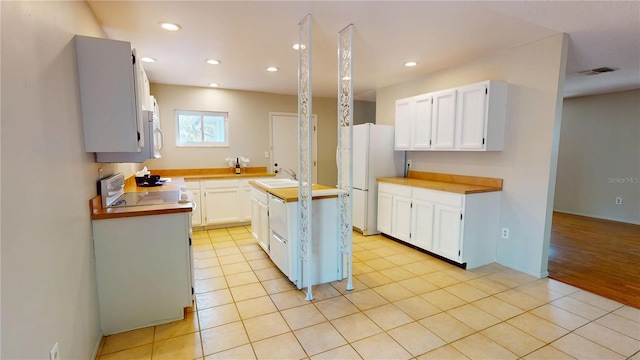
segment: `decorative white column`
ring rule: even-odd
[[[298,277],[302,284],[307,284],[307,291],[306,300],[313,300],[311,267],[312,255],[312,153],[312,115],[311,50],[312,41],[311,26],[311,15],[307,15],[299,24],[298,76],[298,125],[299,129],[298,140],[300,150],[298,168],[299,177],[298,196],[298,204],[300,251],[301,256],[299,269],[302,275]]]
[[[338,76],[338,154],[337,158],[338,164],[338,188],[345,191],[339,194],[338,237],[341,248],[343,262],[346,260],[348,281],[345,290],[353,290],[352,273],[352,215],[353,211],[352,196],[352,169],[353,157],[352,153],[353,133],[353,74],[352,63],[353,23],[339,32],[338,67],[339,67]]]

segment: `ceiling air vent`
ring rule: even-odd
[[[607,67],[599,67],[601,68],[596,68],[579,72],[580,74],[588,76],[611,72],[618,70],[617,68]]]

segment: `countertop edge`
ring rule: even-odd
[[[298,202],[297,191],[297,186],[296,189],[296,196],[294,197],[290,195],[292,188],[268,188],[261,185],[254,181],[249,181],[249,184],[263,192],[273,195],[287,202]],[[323,195],[316,195],[312,196],[312,200],[320,200],[324,199],[337,198],[338,194],[332,195],[321,194]],[[317,184],[312,184],[312,190],[321,190],[336,189],[331,187]]]
[[[498,192],[502,191],[502,187],[477,185],[462,183],[427,180],[412,178],[377,178],[377,182],[384,182],[399,185],[416,187],[440,191],[455,193],[466,195],[490,192]]]

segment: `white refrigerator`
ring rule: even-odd
[[[353,227],[365,235],[379,234],[377,227],[377,183],[376,178],[383,177],[404,177],[405,151],[394,151],[394,126],[388,125],[376,125],[367,123],[353,126]]]

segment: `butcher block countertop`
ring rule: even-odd
[[[270,188],[263,186],[255,181],[250,181],[249,184],[262,191],[273,195],[287,202],[298,202],[298,187],[284,188]],[[312,199],[317,200],[329,198],[336,198],[342,190],[339,190],[334,187],[332,187],[316,184],[312,184]]]
[[[118,218],[142,216],[189,212],[193,211],[191,202],[184,202],[168,204],[154,205],[149,205],[122,207],[102,208],[101,196],[96,196],[90,200],[91,220],[97,220]],[[172,177],[170,182],[165,182],[162,186],[152,187],[137,187],[133,176],[125,180],[125,192],[141,192],[164,191],[171,191],[180,190],[180,188],[185,186],[185,180],[181,177]]]
[[[482,177],[448,174],[424,172],[413,171],[409,171],[408,176],[403,178],[378,178],[377,181],[394,184],[423,188],[441,191],[463,194],[471,194],[489,192],[502,191],[502,179]]]

